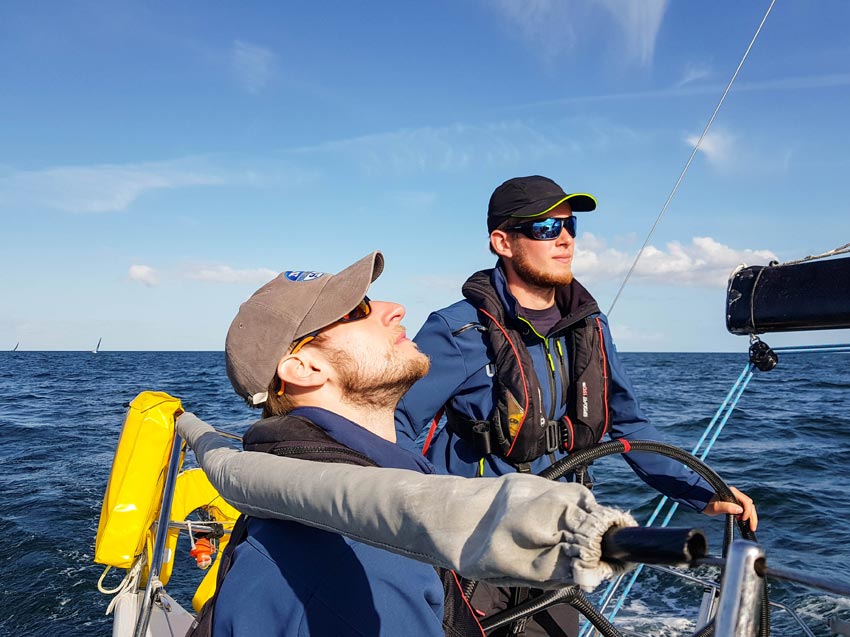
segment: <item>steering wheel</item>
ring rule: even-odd
[[[655,441],[629,441],[621,439],[596,445],[570,455],[556,462],[538,475],[547,479],[557,480],[602,457],[636,451],[658,454],[680,461],[706,480],[722,500],[739,504],[729,487],[714,470],[693,455],[675,446]],[[498,613],[480,623],[486,634],[504,626],[531,616],[555,604],[568,603],[581,612],[604,637],[623,637],[621,633],[591,604],[577,586],[547,592],[522,604]],[[736,522],[743,539],[755,542],[757,538],[746,521],[737,520],[734,514],[726,514],[723,550],[724,557],[733,540]],[[762,592],[761,616],[759,637],[769,637],[769,607],[766,585]],[[694,633],[693,637],[706,637],[713,634],[713,622]]]

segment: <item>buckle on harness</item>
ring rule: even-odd
[[[484,455],[489,455],[493,453],[491,442],[491,424],[487,421],[475,421],[472,427],[472,444],[475,449]]]
[[[546,427],[545,433],[546,453],[551,453],[558,449],[561,441],[560,430],[560,423],[557,421],[548,421]]]

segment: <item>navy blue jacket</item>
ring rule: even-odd
[[[252,518],[249,522],[247,539],[238,546],[216,602],[214,618],[214,636],[240,636],[325,637],[341,635],[388,636],[407,635],[429,637],[444,634],[442,627],[444,593],[440,579],[432,566],[351,540],[343,536],[292,522]],[[434,472],[432,466],[421,457],[383,439],[339,415],[317,408],[299,408],[290,413],[306,418],[319,426],[336,441],[371,458],[380,466],[408,469],[426,473]]]
[[[431,358],[431,369],[428,375],[416,383],[401,400],[396,411],[396,426],[400,443],[412,450],[421,449],[436,414],[450,401],[454,409],[474,420],[488,420],[493,410],[492,360],[485,334],[474,326],[480,325],[476,308],[466,299],[432,313],[414,339],[420,350]],[[610,437],[637,440],[661,440],[660,434],[644,415],[616,352],[605,315],[595,312],[591,317],[600,319],[611,373],[609,389]],[[623,456],[637,474],[652,487],[674,499],[695,509],[702,510],[714,494],[710,486],[695,473],[677,461],[653,454],[633,452]],[[529,334],[526,343],[542,386],[545,410],[550,413],[552,400],[546,379],[555,375],[554,419],[560,419],[566,412],[562,398],[567,380],[562,377],[562,369],[569,375],[567,340],[556,332],[555,336],[547,335],[548,349],[558,360],[550,366],[542,338]],[[439,472],[471,477],[480,475],[481,457],[468,442],[449,432],[440,424],[427,449],[427,456]],[[509,291],[502,271],[497,267],[493,275],[494,286],[504,305],[507,315],[516,317],[519,305]],[[515,471],[514,467],[499,456],[489,455],[483,459],[483,476],[496,476]],[[531,470],[537,474],[552,463],[545,455],[532,463]],[[559,451],[555,453],[556,459],[566,455]]]

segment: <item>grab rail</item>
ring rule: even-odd
[[[152,608],[157,599],[162,586],[159,579],[165,553],[165,547],[175,486],[180,462],[180,453],[183,442],[182,438],[175,432],[164,489],[162,504],[158,521],[153,553],[149,567],[149,573],[144,595],[134,632],[134,637],[144,637],[147,631],[150,620]]]

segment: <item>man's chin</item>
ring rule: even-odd
[[[430,358],[419,350],[417,344],[411,342],[416,349],[416,355],[412,360],[411,369],[417,377],[416,381],[426,376],[430,370]]]

